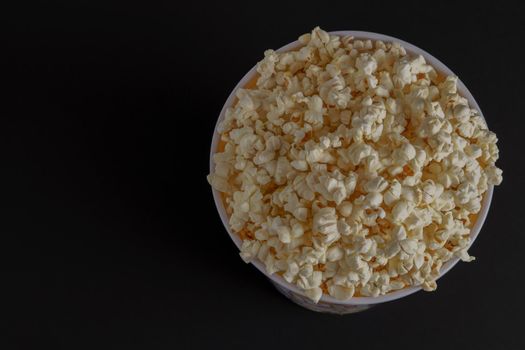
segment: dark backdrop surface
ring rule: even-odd
[[[36,2],[3,12],[6,38],[2,42],[2,84],[7,88],[0,118],[2,187],[0,192],[1,280],[0,325],[1,349],[95,349],[290,348],[315,349],[339,347],[454,349],[525,349],[522,327],[525,304],[523,293],[523,254],[525,243],[523,231],[524,161],[524,4],[505,2],[464,6],[459,3],[390,2],[386,5],[370,1],[273,3],[265,2],[221,3],[190,2],[182,6],[174,1],[151,3],[67,1],[62,3]],[[234,85],[262,56],[263,50],[282,46],[318,25],[327,30],[365,30],[387,34],[411,42],[436,56],[457,73],[478,100],[492,130],[498,134],[505,182],[497,189],[486,224],[471,251],[479,259],[469,264],[459,264],[440,281],[436,293],[420,293],[359,314],[340,317],[306,311],[286,300],[252,266],[242,263],[218,218],[206,180],[210,140],[218,113]]]

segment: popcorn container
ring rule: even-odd
[[[296,286],[286,281],[280,276],[276,274],[269,275],[266,271],[263,263],[256,259],[251,263],[272,282],[278,291],[295,303],[305,308],[313,311],[338,314],[346,314],[359,312],[367,309],[375,305],[405,297],[420,290],[420,286],[408,287],[376,297],[353,297],[346,301],[342,301],[328,295],[323,295],[317,304],[312,301]],[[420,55],[439,72],[446,75],[455,75],[450,69],[437,59],[423,50],[411,44],[390,36],[362,31],[336,31],[329,34],[343,36],[352,36],[356,39],[371,40],[380,40],[386,42],[399,42],[410,55]],[[471,245],[479,233],[488,213],[493,193],[493,185],[489,185],[488,189],[484,196],[476,221],[470,230]],[[212,188],[214,200],[221,219],[228,233],[236,246],[240,249],[242,242],[241,238],[232,232],[228,223],[229,219],[220,192]],[[256,67],[253,67],[240,81],[230,94],[223,107],[218,119],[217,124],[224,119],[226,109],[234,103],[236,90],[246,86],[252,81],[256,74]],[[470,106],[478,110],[480,115],[484,118],[482,113],[473,96],[459,78],[457,82],[458,93],[468,100]],[[211,144],[210,165],[210,172],[214,169],[213,155],[217,150],[220,139],[216,126]],[[460,259],[455,256],[442,266],[440,273],[440,277],[447,273]],[[295,49],[301,45],[297,40],[280,48],[276,52],[284,52]]]

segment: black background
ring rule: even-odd
[[[498,1],[492,5],[449,3],[347,1],[343,2],[277,2],[209,3],[193,1],[182,6],[174,1],[155,3],[66,1],[61,4],[45,2],[19,3],[19,8],[3,11],[6,37],[2,42],[2,85],[9,90],[3,96],[1,119],[1,241],[0,288],[4,293],[0,306],[1,349],[81,349],[302,348],[349,347],[380,348],[524,349],[525,340],[522,328],[525,307],[523,257],[525,242],[522,224],[524,171],[523,140],[525,5]],[[234,84],[262,57],[263,50],[282,46],[318,25],[327,30],[365,30],[387,34],[411,42],[436,56],[457,73],[476,98],[499,141],[504,182],[496,191],[487,221],[471,252],[479,259],[469,264],[459,264],[440,281],[436,293],[419,293],[356,315],[340,316],[313,313],[296,306],[279,294],[252,266],[243,264],[218,218],[207,182],[209,148],[215,121]]]

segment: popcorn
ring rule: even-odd
[[[489,183],[494,184],[492,185],[497,185],[501,184],[502,180],[502,170],[496,167],[495,165],[491,164],[485,169],[485,173],[487,177]]]
[[[240,257],[246,262],[249,262],[256,257],[260,248],[261,244],[259,241],[251,240],[245,239],[247,240],[243,240],[243,244],[242,242]]]
[[[323,100],[319,96],[315,95],[308,99],[307,100],[308,110],[304,114],[304,120],[312,124],[319,124],[323,123]]]
[[[408,217],[410,213],[413,208],[413,204],[412,203],[405,200],[401,200],[396,203],[391,212],[392,220],[395,223],[401,223]]]
[[[394,164],[404,165],[405,164],[416,156],[416,151],[414,147],[414,146],[407,142],[395,149],[392,155],[393,161],[394,159]]]
[[[353,206],[351,202],[344,201],[338,206],[338,210],[341,216],[342,215],[344,217],[349,217],[352,212],[352,210]]]
[[[340,300],[347,300],[351,298],[354,294],[355,293],[355,289],[353,285],[350,285],[350,287],[345,287],[338,285],[330,285],[328,288],[329,293],[337,299]]]
[[[322,235],[321,239],[327,244],[336,241],[340,236],[338,224],[338,219],[336,213],[335,208],[325,207],[327,208],[318,209],[313,218],[312,227],[314,233],[318,233]]]
[[[327,260],[331,262],[333,262],[338,261],[342,259],[344,255],[344,249],[339,246],[333,246],[327,250],[326,257]]]
[[[364,200],[363,205],[366,208],[375,208],[379,207],[383,200],[383,196],[379,193],[376,192],[372,192],[366,195]]]
[[[388,183],[384,178],[380,176],[378,176],[374,177],[365,183],[363,187],[363,190],[368,193],[373,192],[382,192],[388,187]]]
[[[478,111],[471,109],[466,99],[458,95],[456,76],[442,77],[421,56],[411,57],[399,43],[372,42],[331,35],[318,27],[299,38],[302,48],[281,54],[269,49],[256,67],[258,75],[256,88],[236,90],[237,102],[227,110],[217,128],[225,148],[214,155],[215,169],[207,178],[212,187],[223,193],[231,228],[242,240],[240,256],[246,263],[257,259],[264,263],[267,273],[281,275],[286,281],[299,287],[307,297],[317,303],[325,293],[339,300],[347,300],[357,295],[375,297],[410,286],[419,286],[427,291],[436,290],[436,280],[444,263],[455,257],[467,262],[475,259],[468,254],[471,215],[479,212],[484,194],[491,185],[500,185],[503,173],[495,164],[499,156],[496,135],[488,129]]]
[[[467,105],[461,104],[457,104],[453,109],[453,114],[455,119],[460,123],[464,123],[468,121],[470,116],[470,110]]]
[[[385,204],[389,206],[391,205],[400,198],[402,190],[402,186],[401,185],[397,180],[393,180],[390,184],[390,186],[387,190],[384,195],[384,200]]]

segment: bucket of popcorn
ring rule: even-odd
[[[314,311],[342,314],[358,312],[377,304],[405,297],[420,290],[434,291],[437,281],[459,261],[472,262],[468,249],[479,233],[489,210],[494,186],[502,182],[502,171],[494,165],[498,157],[497,136],[489,130],[477,103],[465,85],[440,61],[415,46],[390,36],[358,31],[326,32],[318,28],[277,50],[266,50],[262,60],[244,76],[229,96],[220,114],[212,140],[209,181],[221,220],[244,261],[252,264],[271,281],[280,292],[297,304]]]

